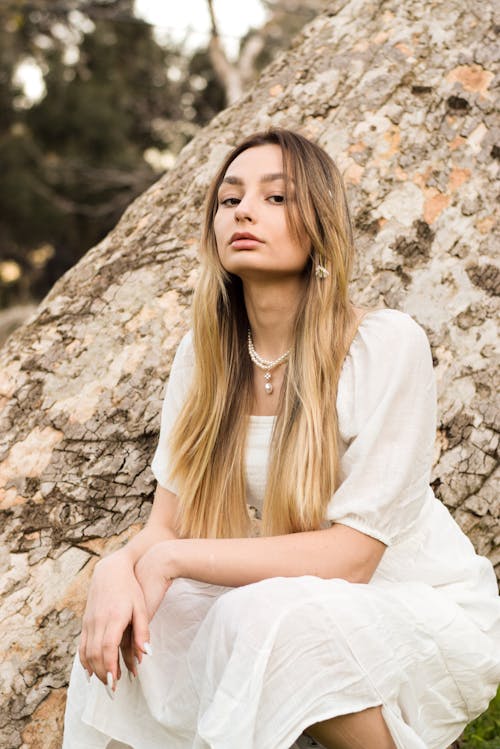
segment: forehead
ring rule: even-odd
[[[280,146],[276,144],[266,144],[247,149],[238,155],[231,163],[228,167],[223,178],[223,182],[238,183],[246,181],[250,179],[266,177],[267,182],[272,175],[275,178],[283,173],[283,160]]]

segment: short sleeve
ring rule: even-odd
[[[180,342],[173,360],[168,381],[166,385],[161,414],[160,433],[156,449],[151,465],[152,472],[160,485],[178,495],[178,488],[170,478],[170,469],[171,465],[169,439],[173,426],[182,407],[190,385],[194,366],[194,356],[192,344],[192,333],[190,329],[185,335]]]
[[[432,465],[436,432],[436,389],[430,345],[424,330],[410,315],[393,309],[381,309],[368,314],[360,324],[342,368],[337,396],[337,406],[340,435],[345,448],[340,460],[341,482],[328,504],[326,516],[329,521],[345,524],[378,539],[389,547],[411,535],[426,501]]]

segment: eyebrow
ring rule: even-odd
[[[259,181],[262,183],[276,181],[280,179],[286,180],[287,178],[284,173],[271,173],[262,175]],[[237,185],[244,185],[244,180],[238,177],[234,176],[226,176],[222,181],[221,186],[225,183]]]

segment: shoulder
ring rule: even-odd
[[[384,356],[389,355],[393,360],[399,358],[404,354],[409,356],[413,353],[430,352],[430,347],[426,332],[423,328],[412,316],[405,312],[390,308],[381,308],[367,313],[361,321],[352,342],[349,353],[353,357],[367,349],[374,355]]]
[[[180,341],[177,348],[172,366],[172,369],[178,370],[176,369],[192,368],[194,365],[194,353],[192,329],[189,329],[183,336]]]
[[[184,397],[189,387],[194,369],[194,356],[192,336],[192,332],[190,328],[181,338],[177,346],[173,360],[171,364],[169,373],[166,384],[164,404],[164,408],[171,408],[171,401]]]
[[[339,380],[337,405],[341,430],[346,440],[360,431],[370,414],[384,411],[384,404],[394,403],[401,414],[405,408],[411,409],[424,398],[426,411],[431,414],[431,406],[435,400],[435,379],[430,345],[424,329],[410,314],[389,308],[385,308],[368,312],[361,322],[345,359]]]
[[[351,391],[364,391],[381,395],[389,383],[399,383],[408,387],[415,380],[430,382],[434,378],[432,356],[428,338],[422,326],[409,314],[392,308],[384,308],[368,312],[360,323],[344,361],[339,384],[341,391],[346,387]]]

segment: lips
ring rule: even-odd
[[[239,232],[235,233],[231,236],[230,243],[232,243],[237,240],[241,240],[246,239],[262,242],[259,238],[252,234],[248,232],[238,233]]]

